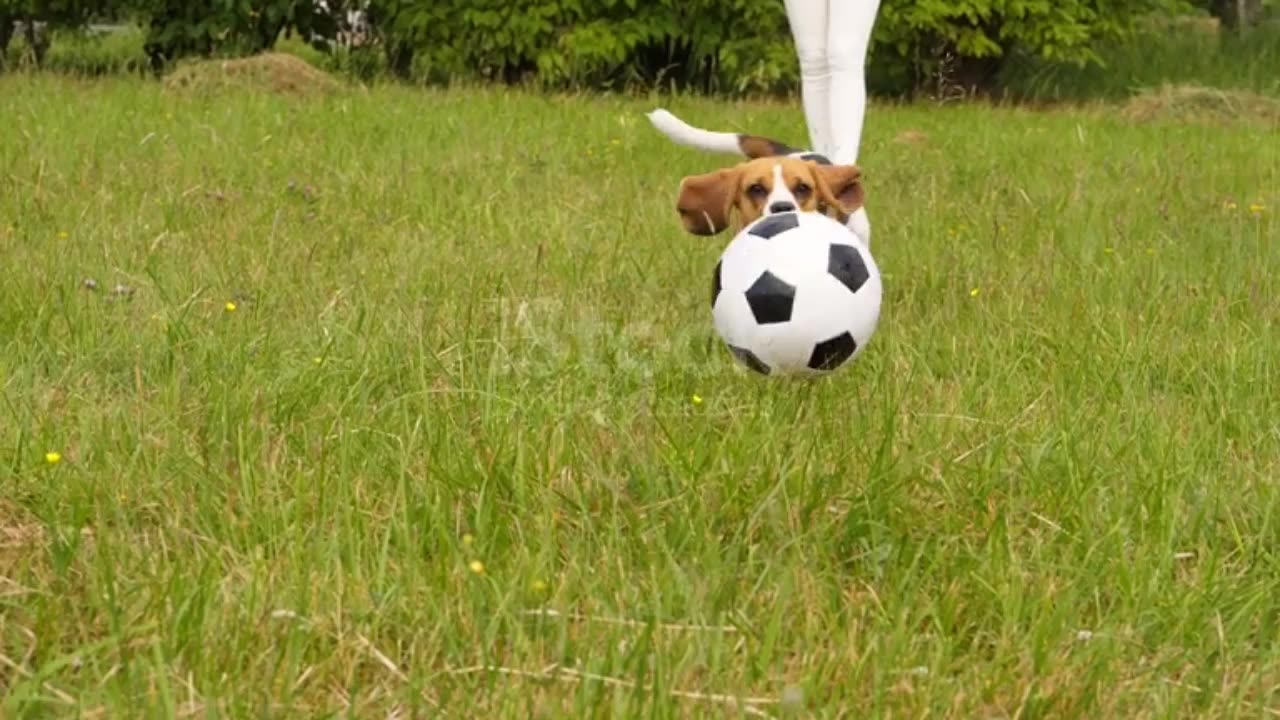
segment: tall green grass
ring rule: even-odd
[[[765,380],[737,368],[711,332],[708,277],[723,242],[682,235],[671,206],[679,178],[729,161],[671,146],[643,122],[652,102],[392,88],[301,101],[258,94],[170,95],[148,82],[12,76],[0,79],[0,258],[0,713],[7,717],[726,717],[1260,717],[1277,709],[1280,541],[1277,193],[1280,171],[1273,129],[1126,124],[1107,115],[928,106],[874,108],[864,155],[877,257],[887,280],[882,326],[861,360],[824,381]],[[694,123],[804,138],[797,106],[665,101]]]
[[[123,75],[145,72],[148,62],[143,50],[144,36],[140,29],[130,27],[122,31],[99,33],[86,30],[80,32],[56,31],[52,34],[47,52],[39,68],[59,73],[85,77],[105,75]],[[4,55],[4,68],[13,71],[31,71],[37,69],[36,60],[24,38],[20,36],[13,38]]]
[[[1141,89],[1170,85],[1196,85],[1229,90],[1246,90],[1269,96],[1280,96],[1280,22],[1274,22],[1241,34],[1213,29],[1209,24],[1184,22],[1158,25],[1128,42],[1103,47],[1098,50],[1101,63],[1084,67],[1027,60],[1011,62],[1001,75],[1001,86],[1013,97],[1027,100],[1076,101],[1125,99]]]

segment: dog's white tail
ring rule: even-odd
[[[664,109],[657,109],[646,114],[653,126],[676,143],[712,152],[740,155],[745,155],[739,144],[739,137],[736,133],[711,131],[689,125]]]

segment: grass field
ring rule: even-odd
[[[1280,283],[1280,150],[1274,125],[1129,124],[1105,110],[1048,113],[970,106],[873,107],[864,154],[876,258],[887,278],[881,328],[859,361],[823,381],[766,380],[739,370],[711,333],[709,273],[724,242],[682,235],[671,207],[679,177],[732,161],[669,145],[641,115],[656,102],[383,88],[304,100],[263,94],[177,95],[141,81],[0,77],[0,622],[2,717],[648,717],[1261,718],[1280,715]],[[805,139],[798,106],[665,101],[693,122]]]

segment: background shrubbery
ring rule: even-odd
[[[647,88],[672,86],[728,94],[791,91],[796,87],[798,71],[782,0],[369,0],[0,0],[0,51],[8,63],[59,64],[49,39],[82,37],[95,24],[127,24],[139,29],[129,39],[82,42],[74,69],[91,73],[146,68],[161,72],[183,57],[236,56],[268,50],[283,42],[312,48],[317,63],[367,78],[384,75],[433,84],[465,79],[528,82],[551,88]],[[1103,94],[1122,94],[1159,64],[1144,40],[1178,37],[1178,42],[1162,42],[1169,65],[1194,68],[1252,89],[1272,90],[1280,80],[1280,44],[1273,19],[1279,0],[884,0],[873,40],[869,82],[880,95],[941,94],[976,91],[1038,96],[1079,95],[1072,88],[1087,85]],[[1220,22],[1231,31],[1225,63],[1217,28]],[[1179,33],[1168,34],[1171,22],[1178,23]]]

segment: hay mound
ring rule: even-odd
[[[229,88],[255,90],[294,95],[311,95],[332,92],[342,87],[339,81],[296,56],[284,53],[265,53],[244,58],[201,60],[182,64],[164,79],[165,87],[172,90],[203,91]]]
[[[1131,98],[1120,112],[1125,118],[1135,122],[1170,121],[1219,123],[1280,123],[1280,100],[1243,90],[1223,90],[1196,86],[1167,84],[1159,88],[1145,90]]]
[[[895,143],[912,146],[923,146],[928,144],[930,139],[928,134],[920,130],[914,129],[907,129],[897,134],[894,139]]]

